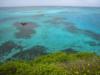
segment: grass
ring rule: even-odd
[[[57,52],[59,53],[54,53],[46,55],[41,56],[34,59],[35,60],[27,61],[23,61],[25,60],[21,61],[20,60],[18,61],[19,60],[13,61],[9,61],[2,64],[0,64],[0,75],[100,75],[100,56],[98,56],[94,53],[71,53],[61,52]]]

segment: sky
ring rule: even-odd
[[[100,0],[0,0],[0,7],[9,7],[22,6],[83,6],[96,7],[100,7]]]

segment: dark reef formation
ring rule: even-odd
[[[32,48],[25,50],[21,51],[13,56],[11,59],[13,58],[14,60],[18,59],[25,60],[29,60],[33,59],[38,56],[47,54],[47,48],[43,46],[39,45],[35,45],[37,46],[33,46]]]
[[[90,37],[96,40],[100,41],[100,34],[92,31],[91,30],[87,30],[79,28],[75,25],[75,23],[68,21],[61,17],[56,17],[58,16],[54,17],[51,19],[47,21],[46,22],[46,23],[50,23],[50,24],[55,26],[58,27],[63,25],[64,26],[64,30],[66,30],[73,34],[82,34]]]
[[[75,25],[74,23],[66,22],[64,24],[65,29],[73,34],[82,34],[90,37],[91,38],[95,39],[96,40],[100,41],[100,34],[97,33],[90,30],[81,29],[76,26]]]
[[[16,38],[31,38],[32,35],[36,33],[36,30],[35,30],[37,27],[37,25],[33,23],[29,22],[23,22],[19,23],[16,23],[14,24],[18,30],[18,32],[16,32],[15,36],[16,34]]]
[[[26,28],[30,29],[33,28],[33,29],[37,27],[38,26],[34,23],[30,22],[16,22],[14,25],[17,27],[15,28],[21,29]]]
[[[87,43],[91,46],[100,46],[100,43],[98,43],[94,41],[87,41],[89,42],[85,42]]]
[[[32,34],[35,34],[37,32],[34,30],[20,30],[20,31],[16,33],[16,38],[31,38]]]
[[[25,49],[23,49],[23,47],[13,42],[13,41],[8,41],[4,43],[0,47],[0,63],[3,60],[3,61],[8,61],[8,60],[17,60],[17,59],[20,60],[21,59],[21,60],[31,60],[31,59],[34,59],[36,57],[41,55],[46,55],[47,54],[47,48],[45,46],[42,46],[42,45],[37,45],[32,47],[33,47],[25,50]],[[5,57],[6,57],[13,52],[12,51],[14,48],[15,50],[21,50],[19,52],[11,56],[10,58],[7,58],[6,60]],[[5,60],[4,59],[5,59]]]
[[[76,27],[74,23],[66,22],[64,24],[65,29],[72,33],[76,33],[74,34],[79,33],[81,32],[79,32],[80,30],[80,29]]]
[[[12,53],[10,52],[14,49],[18,49],[22,50],[23,47],[19,45],[18,45],[12,41],[8,41],[4,43],[0,46],[0,55],[1,59],[3,55],[4,57],[5,53],[6,55],[10,53]]]
[[[68,49],[64,49],[63,52],[70,53],[77,53],[79,51],[74,50],[76,49],[70,48],[66,48]]]
[[[88,30],[83,30],[83,34],[87,35],[87,36],[91,37],[96,40],[100,41],[100,34],[98,34],[92,31]]]
[[[64,22],[65,22],[63,17],[54,16],[54,17],[49,20],[46,21],[46,23],[50,23],[52,25],[58,26],[58,25],[63,23]]]

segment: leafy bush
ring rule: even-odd
[[[2,64],[0,64],[0,75],[100,75],[100,56],[95,55],[97,54],[91,53],[73,53],[57,52],[59,53],[54,53],[46,55],[39,57],[34,60],[30,61],[12,61],[6,62]]]
[[[63,62],[67,62],[73,60],[77,60],[76,54],[67,54],[63,52],[57,52],[59,53],[54,53],[47,55],[39,57],[34,60],[35,63],[54,63]]]
[[[5,63],[0,66],[0,75],[31,75],[32,70],[33,70],[31,66],[29,66],[31,65],[24,62],[15,61],[11,61],[6,63]]]
[[[34,64],[34,75],[66,75],[66,71],[63,67],[56,64],[43,64],[39,63],[41,64]]]
[[[77,55],[78,58],[83,59],[91,59],[92,57],[94,57],[92,58],[97,57],[95,53],[83,52],[79,53]]]

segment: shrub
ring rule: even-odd
[[[35,63],[53,63],[66,62],[74,60],[77,60],[76,54],[67,54],[63,52],[57,52],[59,53],[54,53],[47,55],[39,57],[34,60]]]
[[[0,64],[0,75],[100,75],[100,56],[95,55],[97,54],[91,53],[71,53],[57,52],[59,53],[54,53],[46,55],[39,57],[34,60],[30,61],[32,62],[28,61],[29,62],[25,61],[12,61],[6,62],[2,64]]]
[[[0,66],[0,75],[31,75],[32,70],[33,70],[30,65],[24,62],[15,61],[12,61],[5,63]]]
[[[100,60],[99,62],[97,61],[89,61],[79,60],[81,61],[72,62],[64,65],[65,68],[66,66],[66,69],[68,72],[67,71],[68,75],[100,75]]]
[[[39,63],[41,64],[34,64],[34,75],[66,75],[66,70],[62,67],[56,64],[43,64]]]
[[[79,53],[77,55],[78,58],[83,59],[91,59],[93,57],[97,57],[95,53],[83,52]]]

